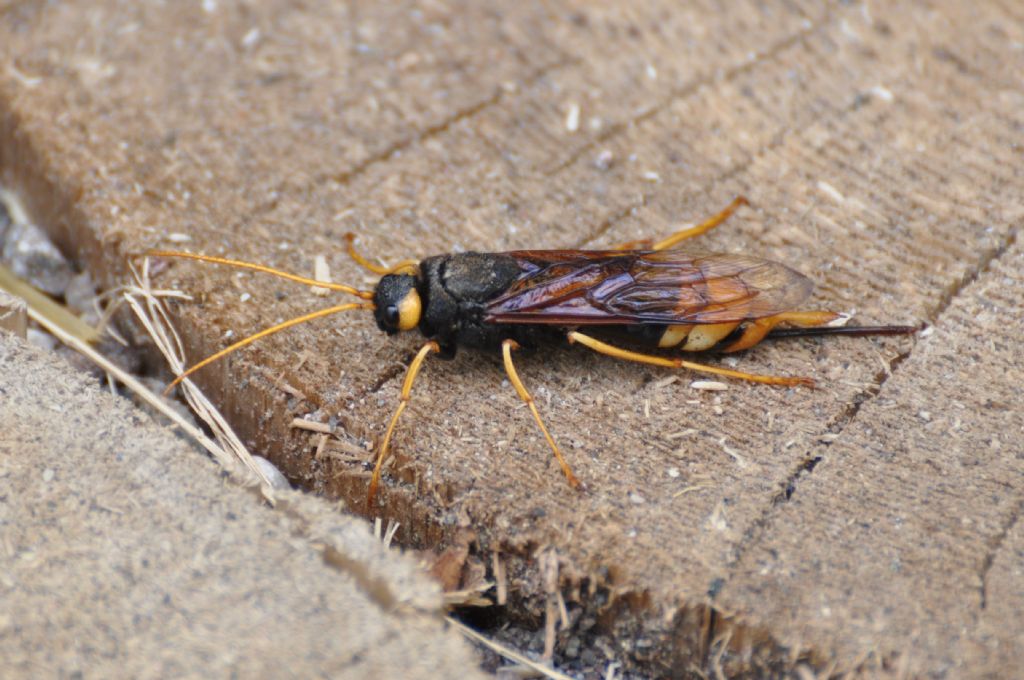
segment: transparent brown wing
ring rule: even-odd
[[[782,264],[743,255],[723,254],[698,255],[679,250],[659,251],[562,251],[516,251],[505,253],[519,261],[524,273],[508,290],[487,304],[487,320],[496,323],[526,323],[580,325],[601,325],[641,323],[702,324],[733,322],[765,317],[795,309],[809,294],[813,285],[807,277]]]

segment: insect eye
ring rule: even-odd
[[[385,320],[389,326],[397,327],[399,320],[399,310],[397,306],[393,305],[389,305],[385,310]]]

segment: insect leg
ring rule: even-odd
[[[399,418],[410,400],[413,384],[429,352],[440,352],[440,347],[436,341],[429,341],[420,349],[408,368],[401,391],[399,404],[391,419],[380,447],[368,490],[367,507],[372,506],[380,480],[383,465],[387,458],[389,444]]]
[[[677,232],[654,244],[651,249],[656,251],[668,249],[687,239],[701,235],[720,225],[726,220],[741,206],[749,205],[749,201],[744,196],[738,196],[719,213],[697,225]]]
[[[788,323],[801,328],[821,326],[839,318],[839,314],[828,311],[811,311],[809,312],[788,312],[751,321],[743,330],[742,335],[736,340],[720,351],[728,353],[747,349],[757,344],[779,323]]]
[[[653,250],[657,251],[669,249],[687,239],[701,235],[720,225],[732,215],[740,206],[749,205],[749,201],[744,196],[738,196],[719,213],[699,224],[679,231],[662,240],[655,243],[650,239],[645,239],[627,242],[612,247],[613,250]]]
[[[519,344],[509,338],[502,342],[502,349],[504,364],[509,379],[522,401],[527,404],[537,424],[554,454],[570,486],[578,489],[583,487],[582,483],[575,477],[541,418],[532,397],[521,381],[513,364],[511,356],[511,351],[519,348]]]
[[[691,362],[678,358],[663,357],[635,352],[607,344],[590,336],[573,331],[568,333],[568,337],[570,344],[578,342],[599,353],[625,360],[672,368],[684,368],[698,372],[707,373],[746,380],[752,382],[788,386],[801,386],[814,387],[814,382],[811,378],[763,375],[748,373]]]

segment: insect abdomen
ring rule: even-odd
[[[667,325],[658,340],[658,347],[665,349],[679,346],[683,351],[694,352],[703,351],[711,348],[730,335],[738,327],[740,322],[728,322],[716,324],[701,324]]]

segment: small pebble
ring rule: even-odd
[[[610,150],[606,149],[600,152],[594,160],[594,166],[600,170],[606,170],[611,167],[614,161],[614,155]]]
[[[7,229],[0,257],[16,275],[40,290],[51,295],[58,296],[63,294],[72,277],[72,270],[68,262],[40,228],[34,225],[12,222]]]
[[[95,286],[88,272],[84,272],[72,276],[64,292],[65,301],[68,307],[74,310],[80,314],[93,312],[93,301],[96,297]]]
[[[49,352],[54,350],[58,343],[57,339],[48,333],[35,328],[30,327],[27,331],[27,339],[30,344],[43,350]]]
[[[0,243],[6,241],[6,232],[12,222],[10,214],[5,204],[0,200]]]
[[[288,490],[292,488],[286,477],[282,474],[278,468],[265,458],[254,454],[252,458],[270,483],[272,488],[276,490]]]

